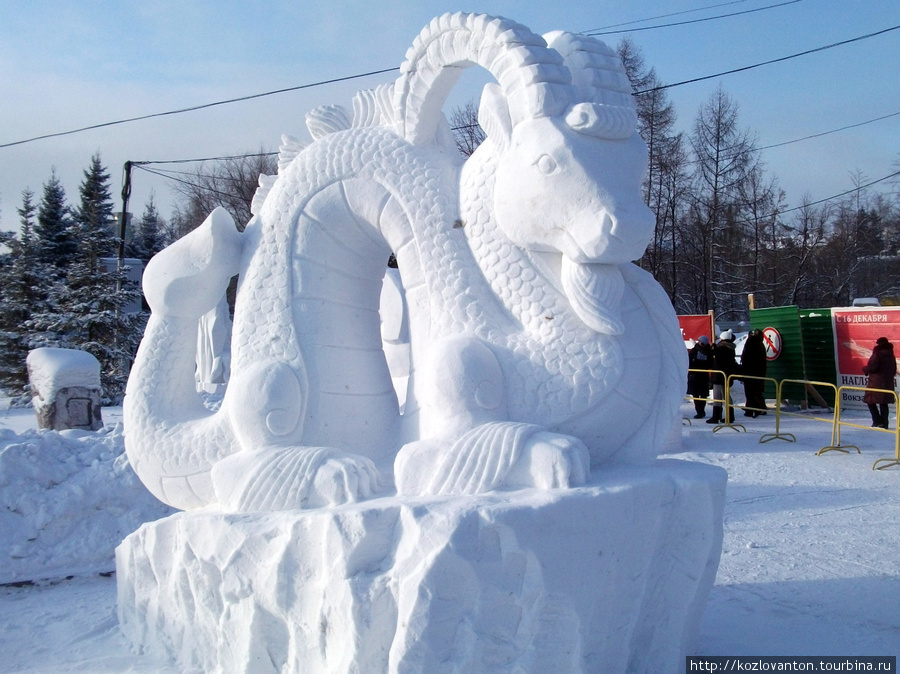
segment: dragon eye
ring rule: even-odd
[[[537,167],[543,174],[548,175],[554,172],[557,168],[557,164],[555,160],[548,155],[545,154],[540,156],[536,163]]]

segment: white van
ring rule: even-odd
[[[877,297],[862,297],[858,298],[854,298],[852,301],[851,306],[858,307],[880,307],[881,303]]]

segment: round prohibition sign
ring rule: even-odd
[[[780,334],[776,328],[772,327],[766,327],[763,331],[763,343],[765,347],[767,360],[772,361],[778,358],[782,350],[782,339]]]

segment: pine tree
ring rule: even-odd
[[[49,286],[53,277],[50,266],[41,261],[37,238],[34,233],[36,208],[31,190],[25,190],[22,205],[18,210],[20,218],[20,230],[18,235],[5,234],[2,241],[10,251],[0,259],[0,386],[13,396],[23,393],[28,380],[25,361],[30,345],[29,323],[32,315],[46,310]]]
[[[140,259],[146,262],[168,244],[163,222],[157,211],[153,195],[151,194],[132,239],[126,250],[128,256]]]
[[[112,257],[116,249],[116,239],[113,233],[113,207],[109,186],[109,176],[102,164],[99,155],[94,155],[80,187],[81,202],[75,214],[74,230],[78,235],[77,246],[65,271],[65,277],[53,286],[48,296],[48,308],[32,318],[30,324],[34,331],[33,344],[85,350],[93,354],[101,364],[101,383],[108,399],[118,401],[123,393],[129,367],[141,335],[146,317],[140,314],[130,314],[122,310],[141,295],[133,282],[129,282]]]
[[[101,258],[113,256],[117,249],[114,228],[113,206],[109,184],[110,176],[101,163],[99,153],[92,156],[90,168],[84,171],[84,179],[79,189],[81,201],[75,216],[78,239],[78,261],[87,264],[90,273],[97,273]]]
[[[57,270],[65,271],[76,252],[77,246],[70,210],[66,203],[65,191],[55,173],[54,169],[48,182],[44,184],[42,198],[37,210],[37,220],[34,226],[34,232],[40,254],[40,261],[51,265]]]

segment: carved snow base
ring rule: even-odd
[[[184,512],[143,526],[116,549],[121,630],[142,651],[176,659],[183,671],[272,672],[679,672],[691,648],[720,557],[726,474],[717,467],[664,459],[645,469],[623,468],[600,472],[588,486],[572,490],[499,492],[473,497],[401,499],[391,497],[332,509],[248,515]]]

